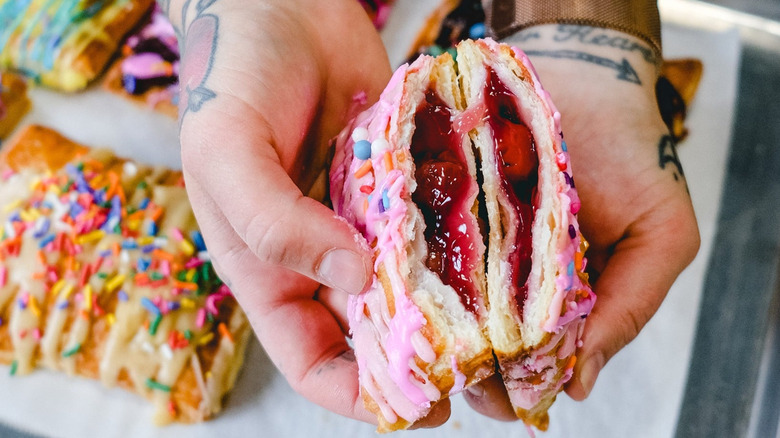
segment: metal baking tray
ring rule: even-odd
[[[695,22],[697,26],[720,28],[726,26],[739,28],[742,51],[734,127],[717,230],[706,276],[688,377],[676,431],[676,437],[780,437],[780,284],[777,270],[780,266],[780,0],[720,0],[710,3],[676,0],[660,2],[665,20],[682,24]]]

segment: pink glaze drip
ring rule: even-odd
[[[168,75],[173,72],[171,66],[159,54],[148,52],[137,54],[127,58],[122,64],[122,71],[124,75],[131,75],[138,78],[144,79]]]
[[[456,356],[452,354],[451,359],[451,365],[454,376],[454,383],[452,387],[449,392],[449,395],[453,395],[459,393],[464,389],[466,381],[466,377],[459,369]]]

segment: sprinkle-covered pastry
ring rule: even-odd
[[[173,117],[177,117],[179,63],[180,57],[177,38],[174,28],[160,8],[156,6],[150,17],[137,33],[132,34],[123,44],[121,50],[122,56],[114,65],[106,76],[105,85],[109,90],[137,101]]]
[[[439,7],[429,16],[412,46],[411,60],[422,54],[436,56],[448,50],[454,57],[455,47],[459,42],[469,38],[478,39],[486,36],[485,17],[484,11],[480,0],[441,0]]]
[[[358,0],[359,2],[365,9],[377,29],[381,29],[389,16],[394,0]]]
[[[65,91],[76,91],[84,88],[103,70],[119,44],[121,39],[142,17],[151,7],[154,0],[0,0],[0,67],[21,71],[47,86]]]
[[[12,375],[25,375],[38,366],[100,380],[105,386],[120,386],[148,397],[155,405],[155,423],[203,421],[220,410],[222,398],[234,384],[251,330],[229,289],[215,274],[186,196],[180,171],[149,167],[118,158],[106,150],[89,150],[44,127],[33,126],[22,131],[0,154],[0,224],[0,363],[8,364]]]
[[[27,87],[25,80],[21,76],[6,72],[0,72],[0,140],[8,136],[20,120],[27,112],[31,105],[26,93]]]

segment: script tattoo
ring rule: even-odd
[[[657,60],[654,51],[649,47],[624,34],[616,32],[587,26],[571,25],[559,25],[556,30],[556,34],[553,37],[553,41],[558,42],[577,41],[583,44],[615,48],[627,52],[639,52],[647,63],[655,64]]]
[[[664,170],[670,164],[674,166],[673,175],[676,181],[679,181],[682,177],[684,180],[684,172],[676,150],[676,143],[672,136],[668,135],[663,135],[660,140],[658,145],[659,157],[659,167]]]
[[[211,71],[215,56],[219,31],[219,19],[216,15],[204,13],[206,9],[216,2],[216,0],[199,0],[196,5],[196,16],[190,24],[186,25],[187,14],[190,4],[190,0],[183,5],[182,16],[182,22],[187,29],[184,38],[180,38],[181,53],[186,54],[182,64],[180,78],[180,124],[187,112],[198,112],[204,103],[216,97],[216,93],[205,85]]]

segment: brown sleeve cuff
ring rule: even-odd
[[[511,35],[522,29],[541,24],[573,24],[614,29],[633,35],[648,43],[656,53],[660,61],[662,52],[660,20],[656,0],[560,0],[554,1],[546,0],[482,0],[486,16],[486,23],[493,36],[500,39]]]

